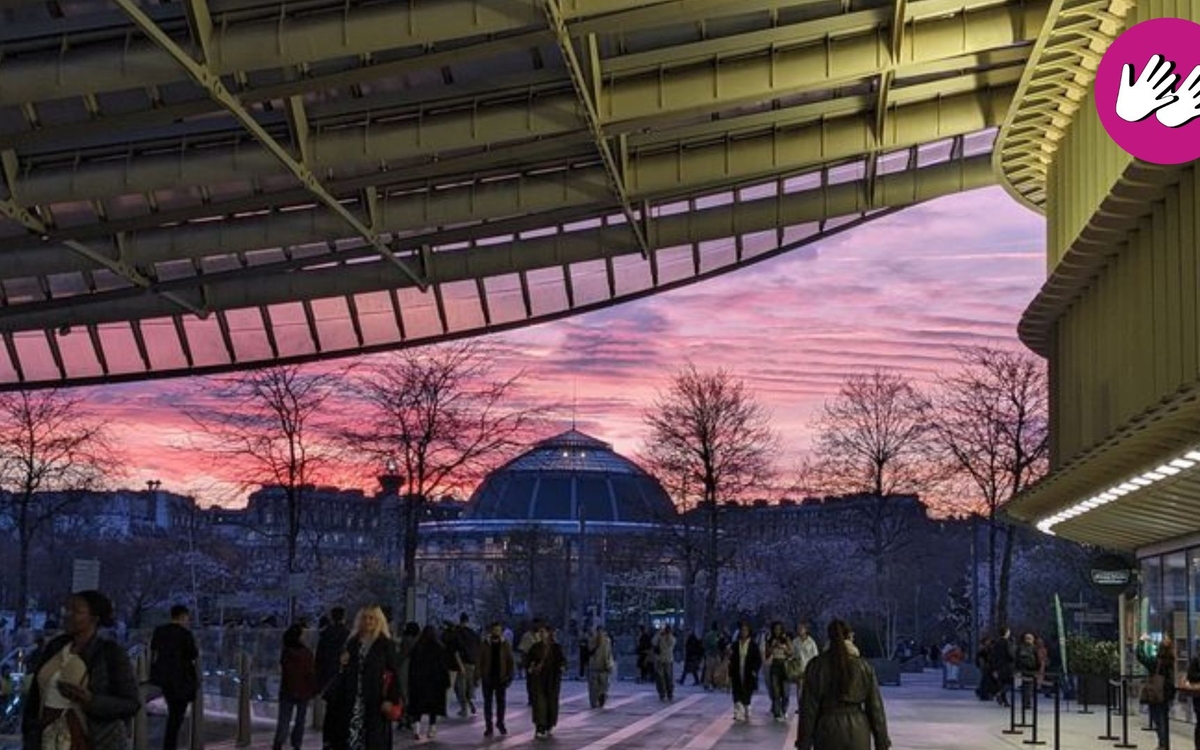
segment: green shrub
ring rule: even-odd
[[[1066,638],[1068,666],[1071,673],[1078,675],[1089,675],[1107,677],[1117,676],[1119,672],[1119,653],[1118,644],[1113,641],[1096,640],[1085,636],[1071,635]]]

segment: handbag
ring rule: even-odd
[[[390,722],[398,722],[404,717],[404,708],[402,700],[398,700],[391,703],[390,711],[385,715]],[[390,693],[392,685],[395,680],[395,673],[390,670],[385,670],[383,674],[383,694],[385,697]]]
[[[1140,703],[1151,705],[1161,704],[1166,702],[1165,688],[1165,676],[1156,673],[1150,676],[1142,686],[1140,694]]]
[[[785,671],[788,680],[792,682],[798,682],[803,679],[805,670],[802,659],[798,656],[793,656],[786,659],[784,663]]]

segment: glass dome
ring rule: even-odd
[[[473,520],[572,520],[583,518],[590,522],[655,523],[665,521],[676,514],[674,506],[657,480],[632,461],[614,452],[611,445],[573,429],[538,443],[531,449],[488,475],[472,496],[463,518]]]

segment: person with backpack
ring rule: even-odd
[[[150,682],[160,688],[167,707],[167,719],[162,744],[163,750],[177,750],[178,738],[188,706],[195,698],[198,686],[196,663],[199,654],[195,639],[190,629],[190,611],[185,605],[177,604],[170,609],[170,622],[156,628],[152,635],[150,647],[151,655]]]
[[[23,750],[130,750],[130,722],[142,708],[138,684],[128,657],[118,642],[99,634],[100,627],[112,627],[114,606],[109,598],[98,591],[86,590],[71,595],[67,600],[62,634],[50,640],[40,652],[30,671],[32,678],[24,699],[21,728]]]
[[[1039,669],[1039,663],[1036,638],[1032,632],[1024,632],[1015,651],[1015,667],[1021,678],[1021,699],[1022,711],[1028,711],[1030,707],[1034,685]]]

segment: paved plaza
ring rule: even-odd
[[[795,716],[786,724],[772,722],[765,693],[757,694],[750,724],[734,724],[728,693],[707,693],[697,688],[679,688],[672,704],[660,703],[652,686],[623,682],[616,686],[604,711],[590,711],[584,682],[566,682],[560,723],[551,739],[535,740],[523,696],[523,685],[519,683],[509,692],[515,705],[507,717],[509,736],[483,739],[483,716],[442,719],[436,739],[414,742],[410,733],[399,734],[399,747],[422,746],[490,750],[531,747],[552,747],[579,750],[633,749],[640,750],[786,750],[794,745],[796,729]],[[938,673],[928,672],[922,675],[904,675],[904,686],[883,688],[895,750],[1011,750],[1032,747],[1023,743],[1030,735],[1005,736],[1009,712],[991,703],[980,703],[970,690],[943,690]],[[1064,707],[1060,748],[1075,750],[1094,750],[1113,746],[1096,738],[1104,731],[1104,714],[1078,715],[1075,705]],[[1147,750],[1156,747],[1151,734],[1140,730],[1143,720],[1135,715],[1131,720],[1130,741]],[[1191,725],[1177,725],[1173,746],[1178,750],[1189,747]],[[270,750],[271,735],[265,730],[254,733],[254,750]],[[1048,712],[1041,734],[1049,750],[1054,747]],[[320,750],[319,734],[310,731],[303,750]],[[209,744],[211,750],[233,750],[233,742]]]

